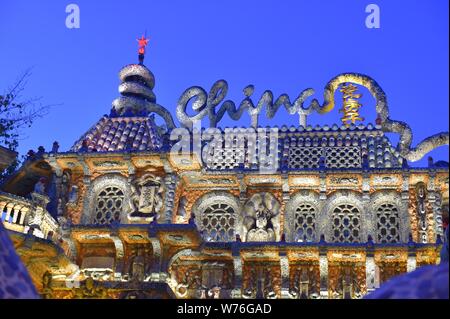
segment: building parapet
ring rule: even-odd
[[[46,206],[48,199],[45,195],[41,195],[36,193],[32,193],[32,199],[28,199],[23,197],[7,193],[0,192],[0,218],[6,229],[21,233],[30,234],[43,239],[56,239],[56,235],[59,230],[59,226],[57,222],[49,213],[46,208]]]

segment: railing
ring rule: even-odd
[[[34,235],[34,236],[45,239],[55,239],[58,229],[58,224],[45,208],[48,202],[48,198],[44,195],[32,193],[32,199],[29,199],[11,194],[8,193],[0,192],[0,219],[3,223],[6,229],[22,233]]]

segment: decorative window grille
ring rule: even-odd
[[[109,224],[115,221],[120,221],[120,217],[122,212],[122,208],[124,200],[124,194],[122,190],[116,187],[106,187],[99,193],[96,199],[95,208],[94,224]]]
[[[243,148],[230,147],[228,148],[223,148],[215,149],[213,154],[208,154],[206,157],[206,164],[209,169],[219,170],[228,169],[233,169],[239,166],[243,162],[245,151]]]
[[[361,150],[359,146],[337,147],[322,147],[290,146],[288,152],[288,162],[289,168],[297,169],[310,168],[319,168],[320,158],[323,155],[325,159],[325,168],[361,168]]]
[[[311,205],[306,203],[300,205],[296,210],[294,216],[295,241],[300,242],[314,242],[316,238],[315,233],[315,216],[316,212],[314,207]]]
[[[322,148],[318,147],[289,147],[289,167],[297,169],[306,168],[319,168],[319,161],[322,154]]]
[[[338,206],[333,210],[332,217],[332,241],[342,243],[352,243],[359,242],[360,232],[360,213],[358,209],[352,205],[348,204],[343,204]]]
[[[203,211],[201,215],[201,219],[199,225],[203,235],[204,239],[208,241],[212,241],[223,242],[234,241],[235,237],[235,213],[232,207],[225,203],[217,203],[209,206]]]
[[[379,243],[395,243],[400,241],[399,226],[399,216],[397,207],[394,204],[386,203],[379,206],[376,211],[377,217],[377,238]]]
[[[357,168],[361,167],[361,152],[359,147],[327,147],[325,152],[326,162],[326,168]]]

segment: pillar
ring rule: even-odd
[[[373,253],[368,253],[366,257],[366,283],[367,293],[369,293],[377,288],[376,271],[376,267],[374,259]]]
[[[321,249],[319,257],[320,277],[320,295],[322,299],[326,299],[329,298],[328,293],[328,265],[327,252],[325,249]]]
[[[231,297],[234,299],[237,298],[241,298],[242,294],[242,271],[243,273],[242,260],[240,254],[240,250],[238,249],[232,249],[233,251],[233,255],[234,277],[234,288],[231,293]]]
[[[20,219],[19,222],[20,225],[24,225],[25,221],[25,218],[28,212],[28,208],[24,207],[26,208],[22,208],[21,213]]]
[[[411,272],[415,270],[416,268],[416,256],[414,252],[408,252],[407,265],[407,272]]]
[[[20,206],[15,206],[13,210],[13,214],[12,223],[16,224],[18,223],[18,219],[20,210]]]
[[[6,222],[10,222],[11,214],[14,204],[13,203],[9,203],[8,205],[7,203],[6,210],[7,208],[5,219]]]
[[[280,259],[281,279],[281,298],[289,298],[288,292],[289,294],[290,273],[289,260],[285,252],[280,252]]]
[[[0,221],[3,220],[3,214],[5,207],[7,203],[5,202],[0,202]]]

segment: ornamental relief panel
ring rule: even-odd
[[[420,182],[409,190],[409,205],[408,209],[410,218],[410,224],[412,236],[414,241],[422,243],[433,242],[435,234],[433,216],[434,218],[433,210],[433,206],[429,199],[429,194],[424,183]]]
[[[365,265],[362,263],[356,262],[358,263],[347,262],[349,263],[330,263],[328,267],[328,294],[330,299],[357,299],[362,297],[367,292],[365,279],[366,277]]]
[[[278,299],[281,295],[281,271],[279,263],[275,263],[249,262],[245,262],[243,266],[242,287],[242,297],[245,299],[252,299],[256,298],[267,299]]]
[[[289,280],[289,293],[293,298],[304,299],[315,299],[319,298],[320,294],[320,268],[318,262],[299,262],[290,265]]]
[[[130,185],[131,191],[130,196],[131,212],[129,215],[129,220],[136,221],[144,220],[150,222],[159,218],[163,208],[164,202],[163,203],[164,185],[161,178],[150,173],[146,173],[143,175],[133,180]]]
[[[206,261],[201,259],[197,260],[183,260],[178,257],[170,263],[169,271],[174,292],[178,298],[214,299],[217,298],[230,298],[229,293],[233,286],[234,276],[233,266],[231,262],[227,261]]]
[[[281,206],[275,196],[267,192],[254,194],[245,204],[243,210],[243,240],[248,241],[264,242],[271,241],[280,241],[281,236],[280,221],[280,210]]]
[[[370,178],[370,185],[371,185],[373,189],[379,189],[388,188],[392,189],[392,188],[396,189],[402,185],[402,177],[399,175],[389,175],[385,174],[383,175],[372,175]]]
[[[348,188],[355,189],[360,187],[362,183],[362,178],[360,175],[354,174],[348,174],[346,175],[337,175],[327,176],[326,179],[327,186],[332,189],[336,189],[337,188],[341,189],[344,188]]]
[[[301,187],[312,188],[319,187],[320,185],[320,180],[319,176],[313,175],[303,175],[301,176],[289,176],[289,186],[294,187]]]

